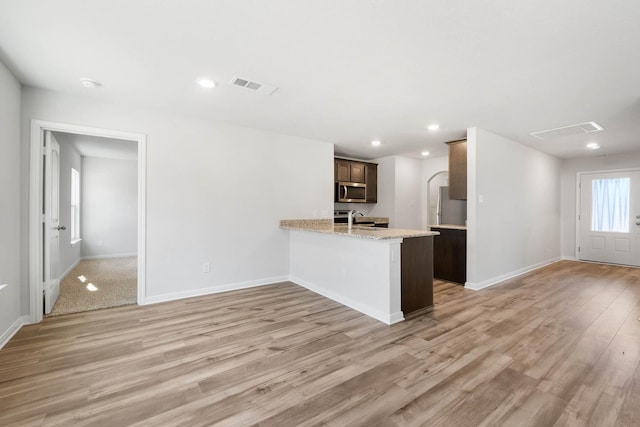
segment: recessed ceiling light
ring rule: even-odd
[[[599,144],[595,143],[588,143],[586,147],[590,149],[595,150],[600,148]]]
[[[428,125],[427,129],[431,131],[434,131],[439,129],[440,125],[435,123],[433,124]]]
[[[80,81],[83,86],[87,88],[97,88],[102,86],[102,84],[98,81],[88,78],[80,78]]]
[[[198,80],[198,84],[204,88],[209,89],[214,88],[216,85],[216,83],[212,80],[204,78],[202,78]]]
[[[422,151],[421,154],[423,156],[427,156],[431,153],[428,151]]]
[[[377,140],[373,140],[372,142],[371,140],[371,145],[373,146],[377,146],[381,145],[381,141]]]

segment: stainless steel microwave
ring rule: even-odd
[[[356,203],[362,203],[366,202],[366,184],[362,183],[346,182],[336,182],[335,199],[336,202]]]

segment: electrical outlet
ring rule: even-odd
[[[205,273],[210,273],[211,269],[211,267],[210,262],[204,262],[202,266],[202,272]]]

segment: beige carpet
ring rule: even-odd
[[[137,303],[137,257],[116,258],[87,260],[81,260],[73,270],[60,283],[60,295],[51,312],[51,316],[87,311]]]

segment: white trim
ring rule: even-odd
[[[465,288],[473,290],[478,290],[486,288],[495,285],[499,283],[516,277],[559,261],[562,258],[558,257],[550,260],[539,263],[510,272],[484,281],[475,283],[471,282],[465,282]]]
[[[580,206],[581,200],[580,196],[581,188],[581,172],[576,173],[576,183],[575,187],[576,191],[575,202],[575,232],[574,255],[577,260],[579,257],[579,250],[580,228],[580,220],[581,210]]]
[[[640,266],[624,264],[620,264],[608,262],[600,261],[582,260],[578,259],[575,261],[582,263],[595,264],[612,266],[629,268],[633,268],[640,269]]]
[[[146,297],[142,304],[139,300],[138,304],[142,305],[149,304],[153,304],[173,301],[188,298],[244,289],[269,285],[277,283],[285,282],[289,280],[287,276],[277,276],[275,277],[249,281],[231,283],[192,290],[159,295],[155,296]]]
[[[43,190],[41,186],[42,180],[43,150],[43,140],[44,128],[32,120],[31,125],[30,167],[29,196],[29,260],[30,318],[31,323],[37,323],[42,319],[43,307],[42,294],[43,290],[42,275],[42,263],[41,252],[43,238],[41,235],[40,225],[42,221],[42,196]]]
[[[0,349],[2,349],[16,333],[20,330],[23,325],[29,324],[29,320],[30,320],[29,316],[20,316],[0,337]]]
[[[570,261],[579,261],[577,257],[573,256],[563,256],[559,259],[563,260]]]
[[[142,303],[146,294],[146,135],[142,134],[122,131],[31,119],[29,190],[29,255],[30,323],[39,323],[43,317],[43,300],[42,296],[43,284],[41,279],[43,266],[41,257],[42,239],[41,233],[42,191],[43,136],[45,131],[62,132],[127,140],[137,142],[138,152],[138,220],[137,252],[138,258],[138,290],[137,294],[138,304]]]
[[[303,279],[293,276],[292,275],[288,280],[309,290],[339,303],[384,323],[390,325],[404,320],[404,315],[402,311],[389,314],[380,311],[368,305],[344,296],[322,287],[313,284]]]
[[[137,252],[137,282],[138,286],[137,293],[137,303],[140,305],[144,304],[146,293],[146,199],[146,135],[139,135],[138,144],[137,168],[138,176],[138,211],[137,232],[138,230],[137,243],[138,247]]]
[[[79,259],[83,260],[104,259],[119,258],[130,257],[137,256],[137,255],[136,251],[132,253],[113,254],[105,255],[84,256]]]

